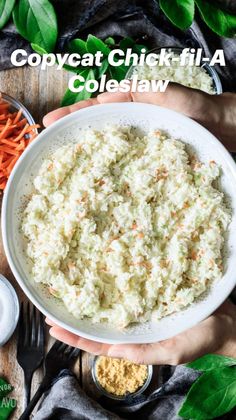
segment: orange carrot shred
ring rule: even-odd
[[[16,115],[14,120],[13,123],[14,124],[16,124],[20,119],[22,115],[22,109],[20,109]]]
[[[24,118],[22,109],[17,111],[11,112],[9,103],[3,100],[0,92],[0,190],[4,190],[11,172],[17,161],[28,145],[37,135],[37,129],[41,127],[37,124],[29,124],[26,118]]]
[[[14,142],[16,142],[20,140],[26,133],[28,128],[29,128],[29,125],[28,122],[20,133],[14,140]]]
[[[14,148],[18,147],[17,146],[17,144],[10,140],[4,139],[3,140],[2,138],[1,143],[6,144]]]
[[[19,153],[15,150],[3,145],[1,145],[0,148],[0,150],[4,151],[9,154],[12,155],[18,155]]]
[[[6,160],[2,163],[1,168],[5,169],[6,168],[7,168],[14,158],[14,156],[12,156]]]
[[[4,180],[0,185],[0,189],[3,190],[4,190],[6,186],[7,180]]]

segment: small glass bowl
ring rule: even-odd
[[[93,380],[99,391],[105,396],[109,398],[114,400],[123,401],[128,400],[137,396],[141,394],[146,390],[150,383],[153,375],[153,366],[151,365],[147,365],[147,377],[144,383],[138,390],[133,393],[130,393],[123,396],[120,396],[110,393],[103,388],[98,379],[96,373],[96,363],[100,356],[96,356],[93,361],[92,370],[92,374]]]
[[[205,69],[205,71],[209,74],[213,81],[213,87],[215,91],[215,94],[219,95],[223,92],[222,87],[222,85],[218,74],[214,68],[207,63],[202,61],[201,67]],[[168,51],[172,51],[177,54],[180,55],[183,50],[183,48],[177,47],[161,47],[159,48],[155,48],[147,52],[147,54],[150,53],[155,53],[159,54],[161,49],[164,48]],[[126,74],[126,79],[131,79],[133,74],[133,70],[135,66],[132,65],[128,70]]]
[[[34,125],[35,123],[35,122],[32,116],[25,106],[19,101],[16,99],[15,99],[9,95],[2,92],[1,93],[2,99],[10,103],[12,111],[19,111],[21,108],[23,117],[27,119],[27,120],[30,125]],[[37,133],[38,133],[38,130],[36,129],[33,130]]]

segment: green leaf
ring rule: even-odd
[[[53,7],[51,3],[47,0],[19,0],[16,4],[13,11],[13,19],[16,27],[19,33],[26,39],[30,42],[39,46],[44,49],[48,52],[52,52],[54,50],[57,39],[58,32],[57,25],[57,20],[55,12]]]
[[[200,420],[207,419],[214,419],[232,410],[236,405],[236,367],[223,367],[223,368],[203,373],[197,381],[193,384],[188,393],[185,401],[178,414],[182,417],[188,419]]]
[[[0,420],[7,420],[10,416],[11,414],[15,409],[17,405],[17,403],[15,399],[3,398],[0,402]]]
[[[180,29],[184,30],[186,29],[192,24],[194,16],[194,0],[160,0],[160,6],[162,10],[172,23]]]
[[[125,79],[127,72],[129,68],[129,66],[121,65],[117,67],[111,66],[109,69],[109,70],[111,77],[119,82],[124,79]]]
[[[71,105],[80,101],[86,99],[90,98],[92,95],[92,93],[85,90],[84,88],[82,92],[75,93],[77,92],[71,92],[68,88],[61,102],[61,106],[66,106]],[[84,76],[85,81],[84,83],[89,80],[94,79],[95,79],[95,75],[93,70],[91,69],[85,69],[79,73],[83,78]],[[75,87],[80,87],[83,83],[78,80],[74,84]]]
[[[43,48],[36,44],[32,43],[31,44],[32,49],[41,55],[46,54],[47,54],[47,51]]]
[[[128,47],[129,48],[132,48],[134,46],[135,42],[131,37],[126,37],[121,40],[119,45],[122,50],[126,51]]]
[[[147,47],[144,45],[140,44],[136,44],[134,40],[130,37],[126,37],[121,40],[119,45],[122,50],[125,51],[129,48],[132,48],[132,52],[134,52],[140,54],[142,49],[144,48],[147,52]]]
[[[98,79],[100,79],[101,78],[103,74],[105,74],[109,66],[109,63],[107,58],[106,57],[103,61],[101,66],[97,68],[98,72]]]
[[[3,28],[8,21],[9,19],[15,4],[15,0],[0,0],[0,30]]]
[[[211,29],[213,31],[219,35],[224,37],[228,37],[230,38],[236,36],[236,16],[231,14],[228,12],[221,9],[216,5],[204,0],[195,0],[197,6],[200,12],[202,18],[205,22]]]
[[[110,46],[115,46],[116,43],[114,38],[113,37],[109,37],[105,39],[104,42],[106,44]]]
[[[88,53],[87,46],[85,41],[81,39],[75,39],[71,41],[70,40],[69,47],[69,52],[72,53],[77,53],[81,55]]]
[[[72,72],[77,74],[84,70],[84,67],[80,66],[74,67],[67,64],[65,64],[64,63],[63,68],[66,70],[70,72]]]
[[[145,45],[139,44],[135,44],[133,47],[133,52],[137,52],[135,53],[141,54],[142,51],[140,50],[145,49],[145,53],[146,51],[147,53],[148,49]]]
[[[14,389],[12,385],[5,381],[4,379],[0,378],[0,399],[5,397]]]
[[[235,358],[227,357],[220,355],[213,354],[209,354],[202,357],[192,362],[187,364],[187,367],[189,367],[196,370],[203,371],[208,371],[216,368],[220,368],[226,366],[231,366],[236,365],[236,360]]]
[[[98,51],[101,51],[107,57],[110,52],[110,48],[101,40],[94,36],[90,34],[89,36],[88,34],[87,42],[86,44],[88,52],[94,54]]]

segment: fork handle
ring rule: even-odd
[[[46,380],[43,380],[41,384],[30,402],[29,403],[22,415],[20,416],[19,420],[29,420],[29,417],[39,400],[46,390],[49,388],[50,384],[51,383]]]
[[[25,398],[24,407],[26,408],[28,405],[30,401],[31,391],[32,378],[32,374],[31,372],[29,373],[26,371],[24,374],[24,382],[25,394]]]

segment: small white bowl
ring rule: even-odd
[[[235,267],[236,255],[236,166],[234,161],[222,144],[209,132],[199,124],[187,117],[170,110],[149,104],[133,103],[114,103],[89,107],[71,114],[61,119],[45,130],[33,141],[22,155],[11,173],[4,195],[2,211],[2,229],[4,249],[11,268],[18,282],[30,300],[49,318],[63,328],[73,333],[95,341],[110,343],[149,343],[167,339],[193,326],[207,317],[221,305],[231,292],[236,283]],[[214,160],[222,167],[221,187],[228,198],[232,209],[232,221],[229,228],[227,243],[228,254],[225,258],[225,272],[222,278],[211,287],[207,294],[182,311],[164,318],[158,321],[132,326],[122,331],[102,323],[92,324],[89,319],[79,320],[73,317],[59,300],[51,296],[43,286],[34,282],[32,278],[29,261],[24,253],[25,243],[20,228],[23,208],[33,191],[32,181],[38,172],[44,158],[50,153],[61,145],[73,142],[77,143],[82,129],[90,127],[97,129],[102,129],[107,122],[120,125],[132,125],[145,132],[156,129],[161,129],[166,131],[175,138],[182,140],[196,152],[200,160],[204,162]]]
[[[0,347],[2,347],[10,338],[14,332],[16,328],[18,322],[19,316],[19,303],[17,295],[12,285],[4,276],[0,274],[0,324],[1,328],[0,335]]]

